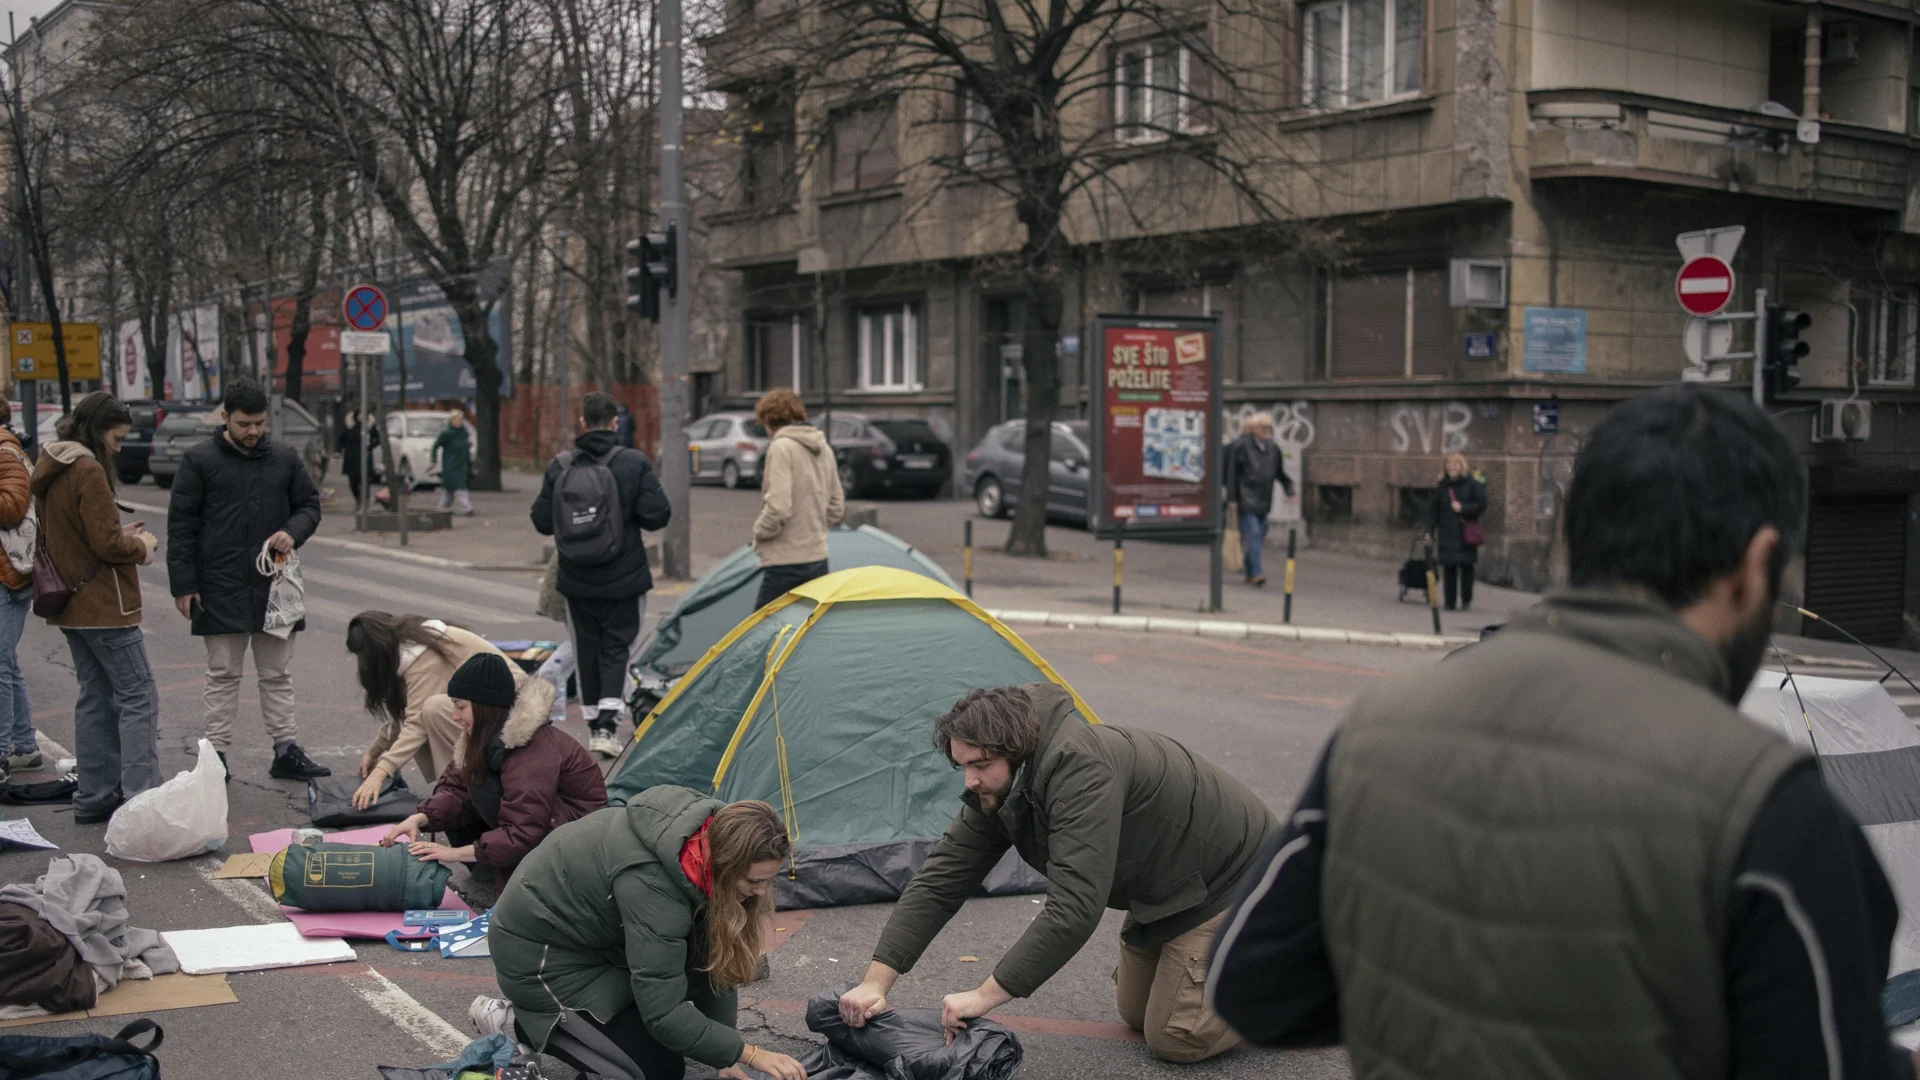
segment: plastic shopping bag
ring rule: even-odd
[[[137,794],[114,813],[106,832],[106,849],[113,857],[150,863],[184,858],[219,849],[228,837],[226,772],[214,748],[203,738],[198,745],[198,757],[194,770],[181,772],[160,786]]]
[[[290,552],[283,557],[277,556],[269,546],[264,545],[256,561],[258,571],[272,580],[263,627],[264,632],[285,640],[293,633],[306,614],[303,581],[297,552]]]

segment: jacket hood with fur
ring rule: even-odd
[[[501,745],[510,751],[527,745],[540,728],[550,723],[552,705],[556,695],[554,685],[545,678],[528,678],[522,682],[500,735]]]

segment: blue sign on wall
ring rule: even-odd
[[[1464,350],[1466,359],[1490,359],[1496,356],[1496,336],[1492,333],[1475,332],[1464,334]]]
[[[1555,435],[1559,433],[1559,402],[1555,401],[1537,402],[1532,405],[1533,422],[1532,426],[1534,435]]]
[[[1586,313],[1584,309],[1525,307],[1523,318],[1523,371],[1545,373],[1584,374],[1587,369],[1587,340]]]

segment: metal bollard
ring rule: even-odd
[[[1115,533],[1113,556],[1113,614],[1118,615],[1122,609],[1122,588],[1124,555],[1123,550],[1125,519],[1121,519]]]
[[[1442,634],[1439,588],[1437,580],[1435,559],[1433,546],[1430,542],[1426,548],[1426,583],[1434,634],[1437,636]]]
[[[1290,526],[1289,531],[1284,577],[1284,590],[1283,623],[1290,624],[1295,583],[1297,531]]]
[[[970,519],[964,522],[963,549],[963,578],[965,595],[971,598],[973,594],[973,523]]]

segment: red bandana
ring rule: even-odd
[[[713,888],[712,869],[710,862],[708,833],[712,820],[710,816],[697,832],[686,841],[679,856],[679,865],[689,880],[706,896],[711,897]]]

